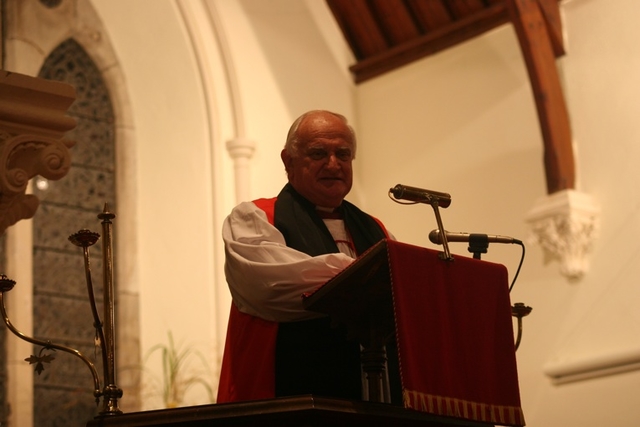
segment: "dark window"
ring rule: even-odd
[[[102,376],[100,349],[94,346],[95,331],[87,294],[82,251],[68,242],[68,236],[82,229],[102,233],[100,222],[97,216],[108,202],[110,211],[115,211],[115,154],[114,115],[108,91],[94,62],[76,41],[68,39],[52,51],[42,66],[39,77],[71,84],[76,89],[76,99],[68,113],[77,120],[77,127],[65,136],[76,143],[71,149],[72,165],[68,175],[57,181],[48,181],[36,177],[34,192],[40,200],[40,205],[34,217],[34,323],[34,336],[74,348],[94,361],[98,373]],[[34,426],[83,426],[100,411],[93,396],[93,380],[89,369],[79,358],[64,352],[45,351],[56,357],[40,375],[34,374]],[[101,241],[90,248],[92,276],[99,305],[102,305],[102,282]],[[38,346],[33,350],[37,355],[40,350]]]

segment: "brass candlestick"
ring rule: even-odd
[[[79,247],[83,248],[85,273],[89,300],[93,317],[96,334],[101,350],[104,372],[103,376],[104,389],[101,389],[99,376],[93,363],[76,349],[27,336],[14,327],[8,317],[4,301],[4,293],[10,291],[15,286],[15,282],[4,275],[0,275],[0,311],[9,330],[18,337],[33,344],[43,346],[38,355],[32,355],[24,360],[36,365],[36,372],[40,373],[44,368],[44,363],[48,363],[54,358],[42,352],[52,349],[67,352],[81,359],[90,369],[94,383],[94,394],[97,404],[103,396],[103,405],[100,415],[104,416],[121,414],[122,412],[118,407],[118,399],[122,397],[123,391],[116,386],[116,377],[115,362],[116,358],[115,343],[115,319],[113,272],[112,239],[112,220],[116,216],[109,211],[106,203],[103,212],[97,216],[102,222],[103,240],[102,244],[103,254],[104,324],[101,320],[97,309],[91,275],[89,248],[98,241],[100,235],[85,229],[79,231],[69,237],[69,241]]]

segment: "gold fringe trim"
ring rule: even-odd
[[[504,425],[521,426],[525,426],[524,416],[521,407],[497,405],[468,401],[455,398],[432,395],[410,390],[403,389],[403,398],[405,407],[420,411],[438,415],[455,417]]]

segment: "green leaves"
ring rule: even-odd
[[[201,363],[203,368],[207,368],[208,364],[204,356],[198,351],[192,347],[176,346],[171,331],[168,331],[168,344],[158,344],[150,348],[145,358],[146,361],[155,354],[159,354],[161,359],[162,375],[162,396],[164,404],[167,408],[180,406],[183,402],[185,393],[192,387],[196,385],[200,385],[205,389],[210,401],[213,401],[213,390],[210,382],[204,378],[208,377],[201,372],[194,372],[191,365],[194,357]]]

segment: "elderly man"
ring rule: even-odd
[[[222,227],[226,254],[225,272],[233,300],[219,386],[218,403],[305,394],[360,400],[362,387],[359,344],[347,338],[345,330],[332,324],[327,318],[303,309],[301,295],[313,291],[353,262],[357,256],[388,235],[380,222],[343,199],[352,187],[352,164],[356,150],[356,135],[343,116],[327,111],[310,111],[298,118],[291,127],[281,157],[289,180],[277,197],[242,203],[233,209]]]

